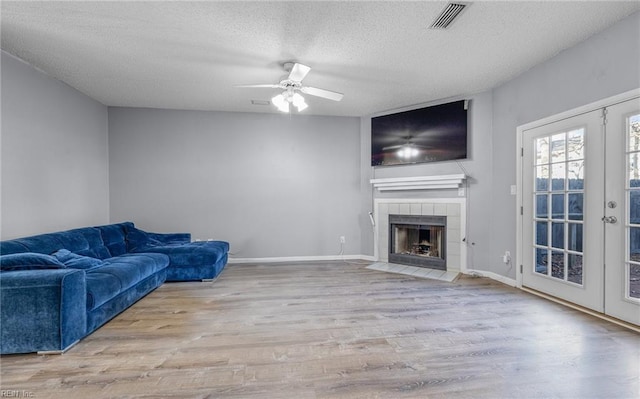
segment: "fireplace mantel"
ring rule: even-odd
[[[412,177],[391,178],[371,179],[370,183],[381,192],[386,191],[422,190],[441,189],[456,189],[462,187],[463,184],[466,178],[466,174],[452,174],[450,175],[420,176]]]

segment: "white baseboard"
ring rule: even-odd
[[[231,264],[260,263],[271,263],[294,262],[340,261],[356,260],[369,261],[374,261],[374,257],[365,255],[329,255],[325,256],[306,256],[284,257],[247,258],[229,258],[228,263]]]
[[[491,272],[487,271],[467,269],[464,273],[465,274],[478,276],[485,277],[498,281],[502,283],[513,287],[517,287],[517,281],[513,279]]]

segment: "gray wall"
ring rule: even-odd
[[[107,223],[109,219],[108,187],[108,140],[107,107],[95,101],[63,83],[46,75],[2,50],[1,55],[1,210],[1,223],[0,238],[5,239],[89,225]]]
[[[516,183],[516,130],[518,126],[527,123],[640,87],[640,13],[635,13],[612,27],[565,51],[550,60],[535,67],[518,77],[493,90],[493,144],[492,148],[493,168],[493,194],[490,211],[493,221],[490,231],[490,259],[497,259],[506,248],[514,255],[516,246],[516,200],[509,193],[509,186]],[[491,262],[486,270],[516,278],[514,269],[506,272],[500,263]]]
[[[109,108],[111,221],[133,220],[140,228],[156,231],[189,231],[194,239],[222,239],[230,241],[235,258],[241,258],[338,255],[340,249],[338,236],[346,236],[345,254],[359,254],[361,246],[358,218],[360,211],[360,149],[359,118],[279,115],[274,114]]]

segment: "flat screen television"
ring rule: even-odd
[[[467,158],[467,100],[463,100],[454,102],[397,113],[371,118],[371,166],[377,166],[396,165],[455,160]]]

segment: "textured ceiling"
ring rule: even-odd
[[[252,105],[251,100],[268,100],[278,92],[274,89],[239,89],[233,85],[279,82],[284,74],[282,62],[294,60],[313,67],[304,84],[345,93],[344,99],[339,103],[307,96],[307,114],[360,116],[450,97],[470,94],[495,87],[611,25],[640,8],[639,1],[537,2],[473,2],[448,30],[431,30],[427,28],[448,2],[440,1],[402,2],[270,2],[19,2],[1,1],[1,48],[106,105],[116,106],[256,112],[276,112],[272,106]]]

